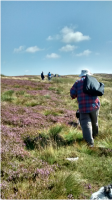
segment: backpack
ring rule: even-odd
[[[93,76],[86,75],[86,76],[83,83],[83,92],[86,94],[88,94],[92,96],[102,96],[104,93],[104,84],[100,82],[98,82],[96,78],[92,77]]]

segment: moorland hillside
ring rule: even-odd
[[[40,76],[1,76],[1,195],[2,199],[89,199],[92,193],[98,190],[99,188],[112,182],[112,74],[94,74],[98,81],[103,82],[105,86],[105,91],[103,96],[99,97],[101,104],[98,120],[99,126],[99,134],[95,141],[95,146],[90,149],[82,139],[82,131],[75,115],[78,108],[77,100],[72,100],[70,96],[70,89],[76,80],[79,79],[78,75],[71,75],[56,77],[54,77],[49,81],[46,76],[44,81],[42,81]],[[66,159],[68,158],[74,158],[78,157],[77,161],[72,162]]]

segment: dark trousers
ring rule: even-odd
[[[82,130],[83,134],[83,138],[85,139],[87,143],[91,145],[94,144],[94,140],[93,138],[98,135],[98,119],[99,109],[98,109],[96,110],[95,110],[89,113],[80,113],[80,123]]]

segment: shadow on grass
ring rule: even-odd
[[[28,136],[25,138],[24,139],[24,143],[26,144],[26,148],[29,150],[34,150],[36,147],[37,149],[41,147],[44,148],[45,148],[45,146],[49,145],[50,138],[48,137],[50,136],[48,136],[43,133],[44,134],[39,134],[39,136],[35,137]]]
[[[74,128],[69,130],[70,129],[66,129],[63,125],[58,125],[51,127],[48,132],[49,133],[44,132],[40,133],[39,134],[38,136],[34,135],[28,135],[24,137],[24,143],[26,144],[26,148],[29,150],[40,149],[44,148],[52,144],[53,147],[59,147],[63,146],[72,145],[77,142],[77,143],[82,144],[83,142],[83,138],[81,133],[75,129]],[[68,122],[73,126],[78,126],[78,124],[74,122]]]
[[[76,138],[76,142],[80,144],[81,143],[85,143],[84,138],[83,140],[83,136],[82,138]]]
[[[74,127],[76,127],[80,124],[72,121],[71,121],[69,122],[68,123],[68,124]]]
[[[62,136],[57,133],[54,137],[54,135],[47,135],[47,137],[43,134],[39,134],[39,136],[37,137],[32,138],[31,136],[26,136],[28,137],[24,138],[24,142],[26,146],[27,150],[41,149],[42,147],[42,149],[50,145],[51,143],[55,148],[56,146],[59,147],[64,146],[71,145],[76,141],[72,139],[68,140],[64,139]]]

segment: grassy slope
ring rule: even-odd
[[[101,98],[100,96],[101,105],[99,117],[99,135],[95,140],[95,148],[88,148],[82,138],[81,126],[76,126],[77,120],[75,117],[75,112],[78,107],[76,100],[71,100],[69,92],[73,84],[79,77],[71,75],[63,77],[58,77],[54,78],[50,81],[46,79],[42,82],[39,76],[11,77],[2,77],[1,113],[2,117],[1,122],[2,135],[1,136],[1,143],[2,147],[1,156],[2,160],[1,165],[1,192],[2,198],[9,199],[66,199],[70,198],[85,199],[90,198],[91,194],[99,189],[99,188],[112,182],[112,158],[112,132],[112,75],[96,74],[97,79],[105,84],[105,93]],[[71,162],[65,159],[68,157],[80,157],[76,162]],[[106,147],[106,149],[98,148],[100,147]],[[71,126],[72,123],[75,126]]]

